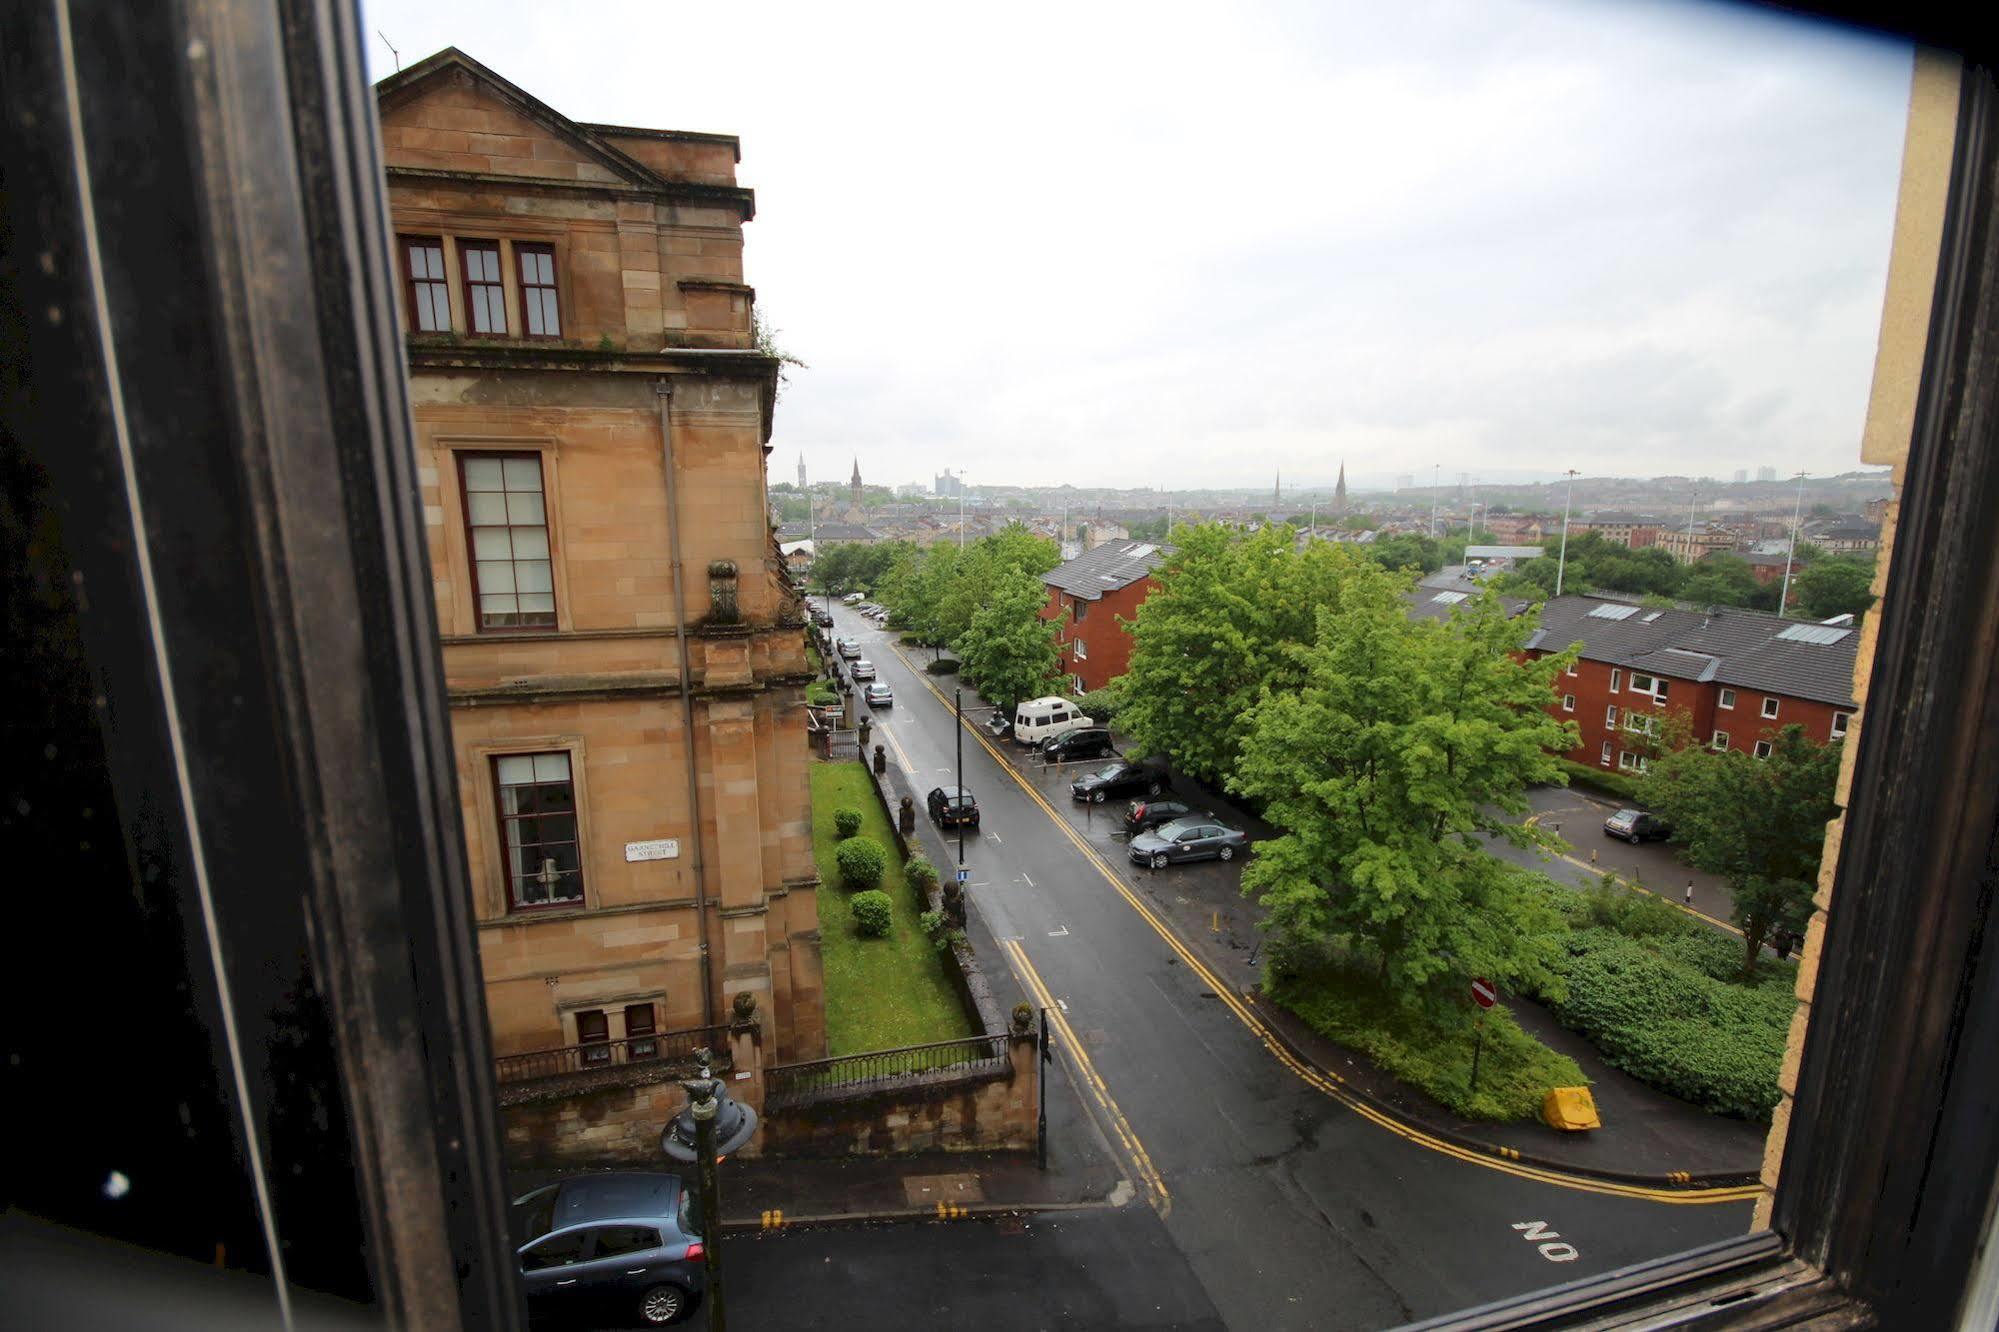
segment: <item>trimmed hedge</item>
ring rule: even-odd
[[[939,886],[940,878],[938,870],[926,859],[919,855],[911,858],[904,864],[904,875],[907,882],[922,896]]]
[[[861,829],[863,818],[862,811],[848,807],[835,809],[833,816],[836,834],[842,840],[854,837]]]
[[[844,885],[848,888],[865,890],[874,889],[880,885],[887,866],[887,856],[883,847],[871,838],[864,836],[856,836],[840,842],[835,852],[835,860]]]
[[[888,894],[878,889],[873,889],[856,893],[850,901],[850,909],[858,933],[866,937],[877,938],[886,937],[890,932],[892,921],[892,905]]]
[[[1557,759],[1557,765],[1566,775],[1571,785],[1585,785],[1597,788],[1619,799],[1635,803],[1642,803],[1642,780],[1564,759]]]
[[[924,669],[928,674],[937,675],[947,675],[956,674],[960,669],[961,664],[959,660],[952,658],[941,658],[926,665]]]
[[[1573,930],[1553,967],[1567,982],[1567,998],[1545,1001],[1561,1022],[1589,1040],[1610,1064],[1655,1087],[1712,1112],[1766,1122],[1778,1100],[1778,1081],[1789,1024],[1796,1007],[1792,967],[1768,966],[1753,987],[1726,979],[1740,968],[1740,948],[1731,940],[1708,929],[1638,938],[1604,926]]]
[[[809,705],[820,706],[838,705],[840,696],[831,681],[824,680],[816,680],[806,686],[805,699]]]

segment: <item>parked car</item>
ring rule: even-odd
[[[1059,696],[1047,696],[1018,703],[1014,709],[1013,726],[1015,739],[1032,748],[1061,732],[1075,727],[1092,725],[1094,720],[1083,714],[1077,705]]]
[[[872,708],[885,708],[893,705],[894,697],[891,686],[881,682],[873,682],[866,685],[863,690],[864,701]]]
[[[1133,837],[1128,844],[1128,855],[1132,862],[1158,869],[1172,863],[1211,858],[1230,860],[1249,841],[1244,833],[1215,822],[1205,816],[1193,816],[1174,821]]]
[[[977,828],[980,822],[980,812],[975,799],[969,791],[954,786],[933,788],[927,796],[927,808],[932,819],[941,827],[955,827],[961,825]]]
[[[531,1313],[661,1325],[680,1320],[696,1306],[706,1285],[702,1239],[692,1231],[690,1198],[677,1175],[648,1172],[610,1172],[579,1175],[533,1191],[513,1201],[511,1217],[519,1267]]]
[[[822,628],[831,628],[835,622],[831,613],[822,608],[812,611],[812,617],[815,624]]]
[[[1072,783],[1072,798],[1101,804],[1111,796],[1140,792],[1150,795],[1157,794],[1167,787],[1166,775],[1157,764],[1120,760],[1101,769],[1076,778]]]
[[[865,598],[865,594],[857,591],[846,594],[842,599],[843,604],[850,606],[855,606],[862,602]]]
[[[1044,758],[1051,762],[1067,761],[1104,756],[1114,752],[1114,745],[1109,728],[1084,726],[1071,729],[1051,737],[1041,746]]]
[[[876,668],[870,660],[863,658],[853,660],[850,672],[854,681],[866,681],[873,680],[876,676]]]
[[[836,649],[841,657],[849,659],[859,658],[861,649],[858,639],[849,636],[836,639]]]
[[[1193,815],[1202,813],[1183,802],[1171,799],[1148,799],[1130,802],[1124,817],[1124,826],[1127,833],[1133,836],[1164,824]]]
[[[1625,808],[1617,811],[1604,821],[1604,830],[1606,835],[1627,841],[1634,845],[1646,840],[1664,840],[1672,834],[1671,824],[1651,813],[1633,808]]]

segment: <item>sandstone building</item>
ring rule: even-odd
[[[755,201],[734,179],[739,144],[730,136],[576,123],[453,48],[380,82],[377,91],[413,417],[490,1023],[503,1084],[559,1071],[587,1076],[656,1057],[678,1031],[728,1022],[738,995],[754,996],[768,1058],[807,1059],[824,1054],[824,1024],[802,708],[804,615],[770,534],[765,467],[777,366],[753,344],[753,290],[742,283],[742,230]]]

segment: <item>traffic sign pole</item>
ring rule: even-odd
[[[1476,1095],[1482,1047],[1484,1011],[1493,1007],[1497,999],[1497,988],[1485,977],[1474,977],[1470,984],[1471,997],[1480,1010],[1475,1022],[1475,1039],[1470,1081],[1470,1095]]]
[[[1475,1096],[1478,1083],[1479,1068],[1482,1049],[1483,1019],[1483,1013],[1475,1020],[1475,1040],[1470,1083],[1470,1094]]]

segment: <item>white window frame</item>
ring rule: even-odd
[[[1628,751],[1620,751],[1618,757],[1618,766],[1620,770],[1643,774],[1646,770],[1648,762],[1646,756]]]
[[[1613,668],[1610,675],[1609,692],[1615,693],[1620,692],[1622,673],[1621,668]]]
[[[1733,710],[1736,705],[1736,692],[1733,688],[1723,687],[1719,693],[1718,706],[1723,709]]]
[[[1833,715],[1830,737],[1834,739],[1840,739],[1846,736],[1853,714],[1848,712],[1835,711]]]
[[[1089,659],[1085,643],[1082,639],[1078,638],[1073,641],[1075,659],[1080,661]]]
[[[1717,752],[1728,753],[1730,741],[1729,733],[1725,731],[1715,730],[1710,743],[1710,748]]]
[[[1653,675],[1634,671],[1630,676],[1631,689],[1635,692],[1651,694],[1656,693],[1657,677]]]
[[[1626,710],[1625,714],[1624,729],[1628,732],[1653,737],[1657,735],[1657,718],[1650,714],[1641,713],[1634,710]]]
[[[1761,717],[1766,720],[1774,720],[1778,718],[1780,709],[1780,700],[1773,696],[1767,696],[1762,700],[1761,711]]]
[[[1613,746],[1611,741],[1606,740],[1602,742],[1599,761],[1601,766],[1610,766],[1612,762],[1612,756]]]
[[[1563,711],[1571,713],[1575,711],[1576,698],[1573,693],[1564,695],[1562,705]]]
[[[1619,709],[1614,703],[1607,706],[1605,725],[1614,730],[1618,725],[1618,719]]]
[[[1573,678],[1579,675],[1578,667],[1579,663],[1573,662],[1565,669],[1565,676]]]
[[[1758,759],[1766,759],[1772,755],[1774,749],[1773,742],[1766,740],[1758,740],[1754,746],[1754,757]]]

